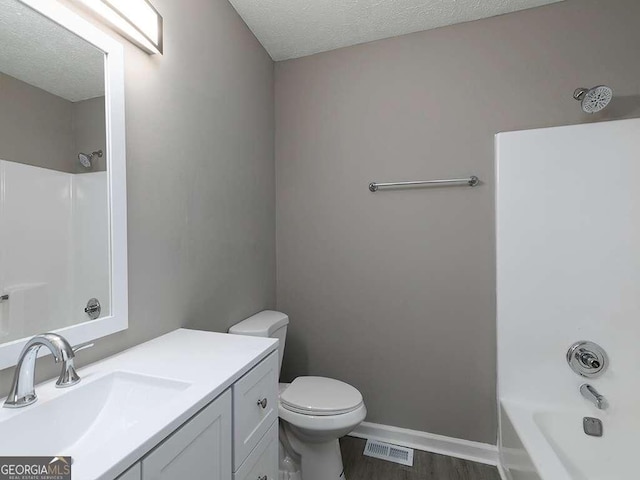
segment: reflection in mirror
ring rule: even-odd
[[[110,278],[109,207],[105,117],[104,54],[92,45],[16,0],[0,0],[0,339],[2,343],[110,315]],[[85,312],[86,304],[93,298],[100,300],[100,312]]]

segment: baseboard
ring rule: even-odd
[[[380,440],[385,442],[418,450],[450,456],[485,464],[498,466],[498,455],[497,446],[493,445],[448,437],[429,433],[367,422],[363,422],[353,431],[348,435],[359,438]]]

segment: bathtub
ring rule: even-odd
[[[597,411],[586,403],[572,408],[553,406],[541,406],[514,401],[502,400],[500,407],[501,426],[500,453],[503,476],[509,480],[628,480],[640,478],[637,461],[634,454],[640,454],[638,435],[640,431],[640,417],[627,418],[614,411]],[[585,416],[599,418],[603,423],[603,437],[589,437],[583,431],[582,421]]]

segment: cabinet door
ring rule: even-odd
[[[232,473],[231,443],[232,433],[231,391],[227,391],[190,420],[161,444],[142,461],[142,480],[230,480]]]
[[[126,472],[117,478],[117,480],[141,480],[141,464],[139,463],[132,467]]]
[[[279,480],[278,431],[278,421],[276,420],[268,431],[260,441],[254,450],[234,475],[234,480]]]

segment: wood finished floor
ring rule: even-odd
[[[348,480],[500,480],[498,470],[494,467],[446,456],[414,450],[414,467],[409,467],[369,457],[363,455],[366,440],[350,437],[345,437],[340,440],[346,478]]]

